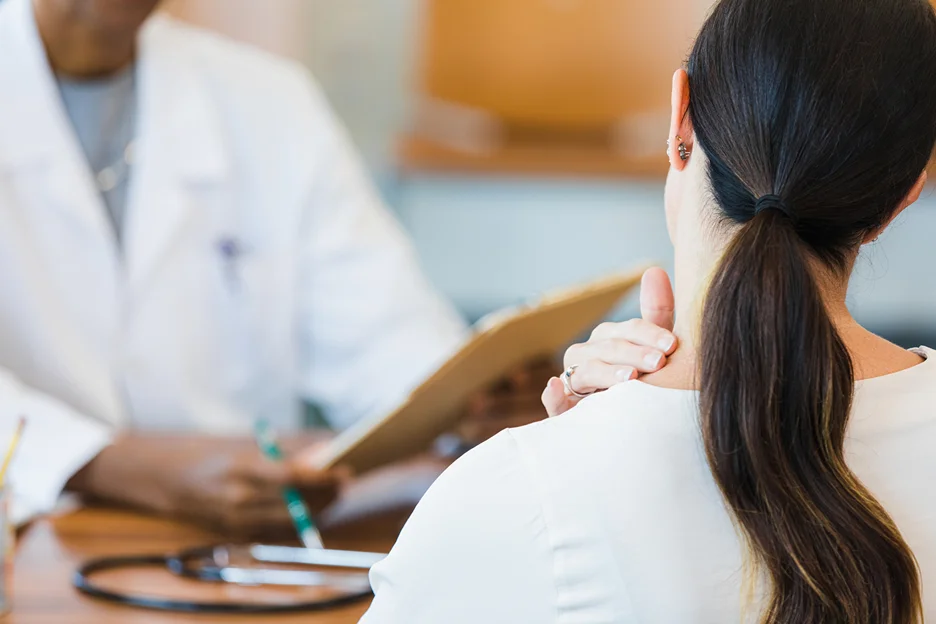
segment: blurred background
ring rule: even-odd
[[[312,71],[361,152],[378,188],[413,238],[429,278],[471,319],[542,292],[650,260],[669,267],[672,251],[666,232],[662,205],[670,78],[685,56],[711,2],[706,0],[266,0],[171,0],[166,8],[176,15],[302,62]],[[936,228],[936,198],[932,188],[876,243],[866,247],[854,280],[849,303],[861,322],[903,345],[936,344],[936,271],[925,258]],[[635,314],[633,301],[617,315]]]

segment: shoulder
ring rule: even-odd
[[[376,596],[370,622],[550,622],[574,604],[575,612],[599,621],[609,613],[619,614],[621,619],[632,610],[614,550],[607,537],[607,522],[617,522],[625,534],[645,509],[642,501],[673,480],[674,464],[692,462],[693,453],[685,453],[685,444],[693,445],[698,438],[687,393],[665,391],[642,385],[625,384],[583,401],[566,415],[501,433],[464,456],[439,478],[418,506],[389,557],[371,571]],[[465,603],[478,594],[491,599]]]
[[[512,528],[539,522],[540,508],[537,487],[527,470],[511,431],[504,431],[467,453],[451,465],[430,488],[417,507],[400,540],[405,541],[423,525],[435,525],[437,530],[419,536],[421,541],[447,538],[437,528],[444,527],[451,532],[456,532],[458,528],[490,524],[489,528],[501,534]],[[523,519],[510,523],[502,522],[507,515]],[[468,544],[473,540],[467,539],[463,543]]]
[[[296,81],[304,75],[304,70],[298,62],[265,51],[258,47],[240,42],[220,34],[181,21],[165,15],[157,15],[148,22],[142,34],[143,49],[147,46],[170,46],[183,57],[195,63],[226,74],[239,74],[250,81],[258,78],[276,82]]]
[[[578,453],[575,457],[586,462],[604,452],[612,452],[616,449],[630,451],[629,455],[645,455],[644,450],[658,443],[667,444],[678,438],[696,438],[698,431],[697,418],[697,394],[689,391],[663,389],[638,382],[628,382],[588,397],[567,413],[557,417],[512,430],[512,434],[524,456]]]
[[[143,54],[165,54],[170,51],[177,62],[185,65],[186,70],[196,72],[202,82],[229,99],[227,104],[235,104],[239,101],[257,103],[288,110],[290,106],[310,104],[325,111],[327,107],[324,98],[309,71],[300,63],[265,51],[259,48],[183,22],[164,15],[159,15],[150,20],[142,34]]]
[[[503,432],[465,455],[451,466],[428,491],[408,521],[390,555],[371,570],[371,579],[376,598],[363,622],[400,623],[445,622],[452,624],[486,621],[553,621],[555,611],[555,594],[548,534],[539,505],[536,485],[527,473],[511,433]]]
[[[159,84],[191,88],[205,100],[223,133],[227,151],[243,159],[242,168],[251,173],[249,180],[277,189],[294,189],[302,193],[328,175],[356,170],[357,162],[342,126],[310,72],[299,63],[161,15],[150,20],[141,36],[141,66],[144,72],[160,72],[175,74],[174,81],[159,77]],[[148,76],[144,73],[142,81],[145,85]],[[160,101],[170,95],[159,94]],[[264,158],[255,158],[259,152]]]
[[[930,428],[936,425],[936,351],[923,347],[911,350],[926,360],[916,365],[890,374],[859,381],[855,387],[855,397],[850,427],[851,434],[872,433],[876,435],[885,429],[899,432],[909,426],[925,425]]]
[[[541,484],[543,512],[554,534],[580,525],[587,519],[597,519],[601,514],[579,513],[583,509],[597,509],[612,500],[623,515],[630,504],[638,508],[662,492],[681,482],[698,480],[697,474],[705,474],[705,459],[698,419],[698,395],[692,392],[664,389],[637,382],[629,382],[583,400],[573,409],[561,416],[510,431],[532,480]]]

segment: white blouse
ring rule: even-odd
[[[418,506],[388,558],[373,568],[370,578],[377,597],[362,622],[368,624],[599,624],[603,623],[720,624],[758,620],[758,604],[743,610],[742,546],[705,460],[698,421],[697,392],[657,388],[636,380],[586,399],[567,415],[501,433],[463,457],[441,476]],[[858,382],[846,449],[849,466],[891,514],[918,559],[922,572],[926,615],[936,616],[936,361],[936,351],[922,349],[927,362],[895,374]]]

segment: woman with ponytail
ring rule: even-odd
[[[665,212],[676,253],[676,332],[681,345],[662,371],[584,400],[564,416],[501,434],[467,455],[442,476],[415,511],[392,554],[371,573],[377,596],[365,623],[608,623],[919,624],[936,612],[936,351],[901,349],[859,327],[845,307],[849,276],[862,244],[875,240],[921,194],[936,140],[936,16],[927,0],[720,0],[694,44],[687,67],[674,76]]]

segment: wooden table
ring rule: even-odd
[[[178,549],[221,542],[218,536],[186,525],[127,512],[108,510],[84,509],[60,517],[39,521],[25,531],[18,544],[14,573],[12,613],[0,621],[7,624],[130,624],[268,622],[275,624],[347,624],[357,622],[369,605],[365,602],[328,612],[279,616],[234,616],[165,614],[112,605],[82,596],[71,587],[71,577],[77,565],[90,558],[100,556],[174,552]],[[121,588],[130,587],[150,593],[169,592],[173,597],[188,596],[214,600],[236,597],[236,592],[266,591],[262,589],[219,586],[176,579],[161,571],[139,569],[122,572],[119,581]],[[384,541],[361,538],[328,543],[330,547],[387,552],[392,544]],[[101,581],[113,582],[102,574]]]
[[[260,623],[355,624],[368,608],[367,601],[332,611],[281,616],[236,616],[171,614],[133,609],[86,598],[71,587],[72,574],[81,563],[95,557],[174,553],[181,549],[225,542],[217,535],[183,524],[124,511],[88,508],[35,522],[20,536],[16,554],[12,595],[13,612],[0,619],[0,624],[169,624]],[[459,430],[464,439],[478,443],[507,426],[519,426],[543,417],[538,395],[556,366],[546,361],[537,367],[531,365],[474,402]],[[367,487],[387,498],[387,492],[397,492],[388,498],[403,502],[402,515],[386,514],[325,535],[328,547],[388,553],[405,518],[433,475],[416,463],[411,470],[398,469],[395,478],[376,478],[361,492],[364,498],[376,494]],[[160,570],[139,569],[95,577],[104,584],[135,592],[198,600],[236,599],[240,592],[250,592],[250,601],[265,588],[241,588],[180,580]]]

